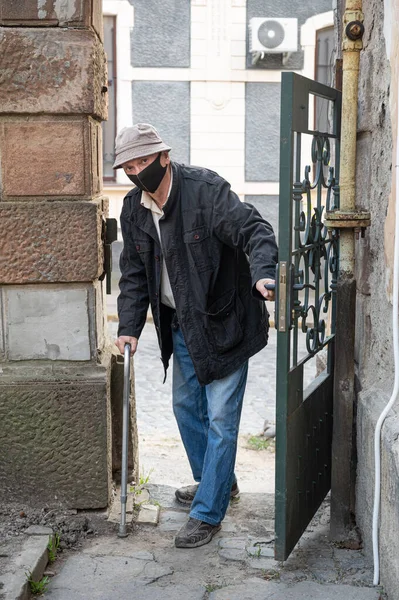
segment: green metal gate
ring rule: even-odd
[[[276,431],[275,559],[286,560],[331,487],[331,461],[332,417],[336,279],[338,271],[338,239],[335,231],[328,231],[323,222],[326,211],[338,206],[339,145],[341,94],[336,90],[292,73],[284,73],[282,77],[281,100],[280,196],[279,205],[279,261],[276,279],[277,377]],[[317,377],[314,366],[314,379],[306,386],[304,374],[311,360],[323,350],[320,356],[326,364]],[[317,122],[322,114],[324,131],[317,131]]]

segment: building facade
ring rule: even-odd
[[[111,80],[110,88],[116,89],[115,112],[111,112],[104,131],[110,130],[104,149],[105,189],[110,198],[112,215],[118,217],[123,197],[131,184],[121,171],[114,173],[111,168],[114,132],[139,121],[153,123],[172,147],[172,160],[206,167],[216,171],[228,180],[241,199],[253,203],[277,230],[278,207],[280,84],[282,70],[295,70],[302,75],[331,84],[332,71],[333,14],[331,0],[321,0],[316,4],[297,0],[276,3],[268,0],[180,0],[166,4],[160,0],[103,0],[105,31],[105,47],[113,49],[109,78],[115,77],[115,84]],[[277,53],[257,56],[250,51],[249,26],[253,18],[274,19],[296,18],[294,33],[286,31],[298,49],[287,56]]]

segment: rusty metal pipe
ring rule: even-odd
[[[343,56],[343,69],[342,84],[343,88],[342,99],[341,143],[340,152],[340,212],[356,212],[356,188],[355,184],[356,166],[357,122],[358,108],[358,87],[360,56],[360,51],[363,47],[361,39],[353,40],[348,38],[348,33],[361,34],[362,32],[358,24],[363,22],[362,5],[362,0],[347,0],[344,16],[344,32],[342,52]],[[354,271],[355,249],[353,229],[341,229],[340,246],[340,270],[352,277]]]
[[[353,525],[355,497],[355,475],[353,458],[355,443],[354,420],[355,391],[354,386],[354,367],[356,282],[354,277],[355,257],[355,234],[352,216],[356,218],[356,158],[359,68],[363,29],[362,0],[347,0],[343,20],[344,28],[342,50],[343,57],[341,143],[340,154],[340,212],[346,222],[339,224],[335,214],[336,226],[340,227],[340,244],[339,273],[337,285],[337,313],[341,317],[337,319],[335,344],[336,352],[334,383],[334,419],[332,453],[331,515],[330,536],[337,541],[344,541]]]

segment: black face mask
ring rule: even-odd
[[[130,180],[140,189],[143,191],[146,191],[150,193],[154,193],[158,188],[167,170],[167,166],[163,167],[160,163],[161,153],[159,153],[156,159],[149,165],[145,168],[137,175],[127,175]]]

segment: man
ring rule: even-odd
[[[140,123],[122,130],[117,136],[114,168],[122,168],[136,187],[125,196],[121,217],[124,246],[120,260],[121,276],[118,303],[119,327],[116,345],[123,354],[125,343],[131,343],[131,353],[135,353],[150,303],[166,376],[170,356],[173,351],[173,409],[196,484],[176,491],[176,500],[191,505],[190,518],[175,537],[176,547],[193,548],[208,543],[221,527],[231,496],[239,493],[234,471],[239,423],[247,375],[248,358],[266,346],[268,335],[268,314],[263,300],[275,297],[264,285],[274,283],[277,248],[272,228],[251,205],[243,203],[230,189],[228,182],[210,170],[170,162],[170,147],[164,143],[153,126]]]

